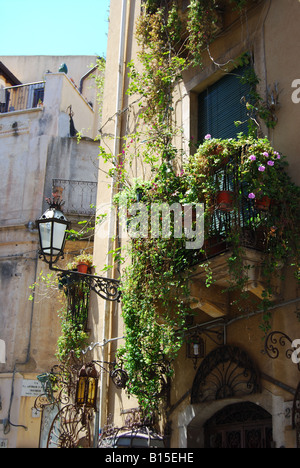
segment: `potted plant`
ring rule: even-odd
[[[243,182],[247,188],[247,198],[254,201],[255,207],[260,210],[267,211],[270,207],[272,201],[281,197],[284,183],[283,176],[283,172],[285,164],[280,154],[274,150],[266,138],[262,139],[246,138],[245,145],[246,150],[243,155],[240,168],[240,175]]]
[[[84,252],[83,253],[75,257],[73,261],[77,266],[77,271],[83,273],[88,273],[88,272],[91,268],[93,264],[93,256]]]
[[[268,195],[264,195],[260,198],[255,199],[255,205],[256,209],[263,211],[268,211],[270,207],[272,199],[267,196]]]
[[[216,209],[218,209],[225,212],[229,212],[233,210],[234,208],[234,192],[228,190],[218,191],[216,198]]]

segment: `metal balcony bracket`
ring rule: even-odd
[[[74,280],[78,279],[85,282],[98,296],[105,300],[111,301],[120,302],[121,294],[120,289],[119,291],[120,282],[119,280],[108,278],[98,276],[74,271],[60,269],[55,267],[50,263],[49,266],[50,270],[63,274]]]

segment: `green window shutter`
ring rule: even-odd
[[[210,133],[213,138],[235,138],[239,132],[247,133],[248,125],[248,119],[246,106],[246,102],[241,101],[244,96],[249,101],[250,84],[242,84],[239,78],[245,72],[245,66],[235,70],[230,74],[226,75],[199,95],[198,106],[199,111],[198,122],[198,139],[201,143],[205,135]],[[240,120],[243,124],[236,127],[233,123]]]

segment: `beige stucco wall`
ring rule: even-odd
[[[250,50],[253,54],[255,70],[260,79],[259,91],[263,99],[267,99],[267,86],[278,82],[280,91],[279,100],[280,106],[276,111],[278,123],[274,130],[269,130],[262,124],[262,135],[267,135],[276,149],[286,155],[290,165],[290,176],[299,183],[298,133],[300,105],[292,102],[292,81],[300,77],[297,63],[299,36],[300,4],[298,0],[274,0],[254,2],[252,8],[242,20],[233,15],[228,21],[225,29],[210,47],[210,52],[216,63],[214,64],[208,54],[204,54],[204,69],[194,68],[185,73],[180,87],[173,96],[176,112],[176,121],[183,131],[183,137],[177,140],[178,147],[187,150],[191,136],[197,137],[197,94],[219,78],[223,72],[217,64],[229,64],[243,53]],[[189,394],[180,402],[181,398],[191,389],[195,375],[192,362],[186,359],[183,348],[175,365],[175,372],[171,388],[171,405],[177,405],[170,416],[172,427],[171,447],[188,447],[188,437],[191,444],[198,443],[203,446],[203,432],[197,442],[197,432],[202,432],[202,424],[220,408],[235,401],[227,400],[192,407]],[[122,99],[118,107],[116,103],[117,89],[111,82],[117,83],[118,71],[118,48],[121,16],[123,1],[117,0],[111,3],[107,56],[107,75],[110,81],[106,83],[103,111],[102,144],[109,151],[114,152],[116,128],[116,110],[121,109],[128,110],[122,114],[121,135],[130,133],[137,119],[138,109],[128,105],[136,98],[124,95],[128,82],[125,72]],[[295,389],[299,380],[297,367],[287,359],[283,351],[279,360],[274,361],[262,354],[263,336],[259,327],[261,316],[257,316],[234,322],[226,329],[227,343],[236,345],[246,350],[262,372],[272,376]],[[293,395],[262,378],[262,393],[243,398],[262,406],[273,415],[273,433],[276,446],[295,447],[295,432],[291,427],[291,410]],[[99,320],[94,322],[96,335],[102,339],[122,335],[122,322],[119,316],[120,308],[111,308],[109,313],[98,303]],[[296,315],[298,303],[287,306],[283,305],[274,312],[272,325],[273,329],[285,331],[293,339],[300,336],[300,327]],[[124,408],[132,408],[137,405],[133,398],[129,400],[124,393],[115,391],[110,383],[102,415],[113,413],[116,426],[123,422],[121,413]],[[140,0],[127,2],[127,10],[125,62],[136,58],[137,47],[134,37],[134,23],[140,12]],[[277,300],[283,302],[296,299],[299,295],[291,273],[287,273],[287,278],[281,285],[281,292]],[[95,260],[101,264],[106,261],[107,241],[95,236]],[[100,159],[99,182],[104,184],[106,167]],[[195,323],[207,322],[211,317],[200,310]],[[133,176],[141,174],[138,162],[133,161]],[[98,203],[103,202],[102,189],[99,193]],[[207,342],[208,351],[214,348],[215,344]],[[110,197],[108,193],[105,202],[110,203]],[[117,155],[121,148],[117,145]],[[230,309],[231,314],[237,312]]]
[[[40,56],[8,56],[2,55],[0,59],[11,72],[23,83],[27,83],[44,80],[46,75],[49,71],[52,73],[57,73],[62,63],[66,63],[68,70],[68,76],[74,80],[77,86],[79,86],[81,78],[90,71],[91,67],[96,64],[96,56],[80,56],[76,55],[68,56],[52,56],[48,55]]]

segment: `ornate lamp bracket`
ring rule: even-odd
[[[64,203],[59,196],[55,195],[53,199],[49,198],[47,200],[49,207],[36,222],[39,234],[39,240],[40,246],[39,253],[39,257],[49,265],[49,269],[67,276],[76,278],[76,275],[80,275],[78,279],[83,279],[97,295],[106,300],[120,302],[119,281],[114,279],[102,277],[80,272],[60,269],[54,266],[60,258],[64,258],[64,248],[66,240],[67,230],[69,229],[70,223],[63,213],[62,208]]]
[[[187,348],[186,357],[193,360],[194,368],[196,370],[197,366],[198,359],[204,358],[206,354],[206,349],[205,342],[203,336],[207,337],[217,345],[224,345],[224,330],[212,330],[212,329],[199,326],[195,326],[190,329],[186,332],[186,342]]]
[[[105,300],[112,301],[120,302],[121,294],[119,289],[120,281],[115,279],[107,278],[80,272],[60,269],[55,267],[50,262],[49,269],[56,272],[66,276],[70,278],[83,280],[98,296]]]

